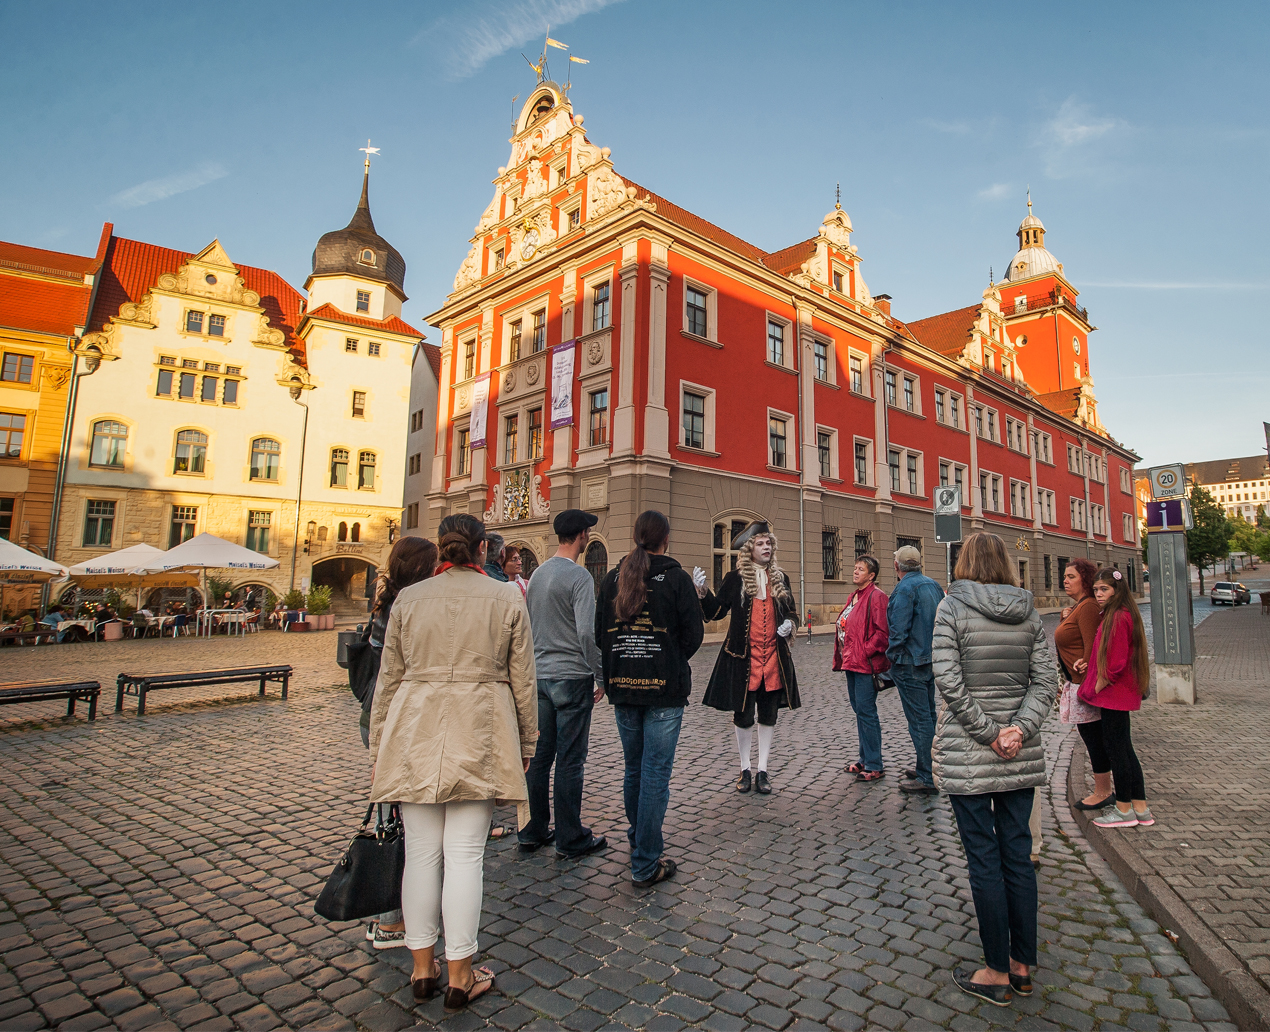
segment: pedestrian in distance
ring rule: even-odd
[[[531,853],[554,840],[558,857],[576,859],[606,849],[608,840],[582,824],[581,815],[584,776],[593,706],[604,694],[599,650],[596,644],[595,591],[593,576],[576,562],[588,544],[590,528],[597,523],[597,517],[582,510],[570,509],[557,514],[552,524],[558,540],[557,552],[536,571],[526,595],[529,616],[534,633],[539,740],[526,776],[531,820],[519,833],[519,849]],[[549,827],[551,812],[549,789],[553,764],[555,768],[554,788],[555,830]]]
[[[1115,806],[1092,822],[1103,829],[1153,825],[1155,821],[1146,801],[1142,769],[1131,740],[1130,713],[1139,710],[1149,691],[1150,663],[1143,622],[1136,603],[1120,570],[1105,567],[1099,571],[1094,582],[1094,596],[1102,614],[1093,649],[1093,660],[1077,694],[1081,700],[1100,709],[1103,743],[1110,763],[1114,784]]]
[[[487,534],[487,558],[483,567],[487,575],[497,582],[508,582],[509,579],[503,568],[503,560],[505,552],[505,542],[502,536],[492,532]]]
[[[1111,780],[1111,766],[1102,737],[1101,710],[1080,700],[1078,696],[1079,687],[1088,671],[1101,618],[1101,612],[1093,594],[1098,567],[1091,560],[1080,557],[1070,560],[1064,572],[1063,587],[1072,604],[1063,609],[1054,637],[1062,682],[1060,688],[1060,719],[1062,723],[1076,726],[1087,751],[1095,782],[1093,792],[1074,804],[1078,810],[1102,810],[1115,800]]]
[[[364,746],[370,746],[370,717],[374,701],[376,684],[389,617],[395,600],[402,589],[431,576],[437,562],[438,548],[431,540],[418,537],[404,537],[398,539],[391,550],[385,571],[377,578],[368,641],[369,649],[358,672],[360,676],[370,680],[370,690],[363,696],[359,728]],[[405,946],[405,925],[401,909],[372,917],[365,936],[377,950]]]
[[[433,577],[404,588],[395,599],[389,618],[371,723],[370,748],[373,757],[371,803],[400,802],[407,851],[401,897],[407,944],[413,956],[412,991],[415,1001],[428,1001],[440,988],[441,968],[434,955],[440,924],[444,923],[449,978],[444,1003],[447,1012],[455,1012],[494,987],[494,972],[473,966],[482,907],[484,850],[495,804],[517,804],[519,827],[529,819],[524,775],[538,738],[534,652],[524,600],[516,587],[490,579],[482,570],[487,558],[484,525],[467,513],[447,516],[439,525],[439,564]]]
[[[736,569],[724,576],[717,596],[707,588],[705,571],[694,566],[693,579],[706,621],[716,621],[731,613],[728,633],[719,653],[703,699],[703,704],[732,714],[741,771],[735,787],[739,793],[748,793],[752,787],[760,794],[771,793],[768,765],[779,708],[798,709],[801,704],[789,642],[797,624],[797,607],[788,578],[776,561],[777,538],[766,521],[751,522],[730,543],[739,553]],[[758,723],[758,772],[751,775],[751,751],[756,715]]]
[[[516,546],[504,546],[502,569],[509,582],[516,584],[523,596],[527,593],[528,581],[522,576],[523,566],[523,561],[520,548]]]
[[[603,580],[597,601],[596,637],[602,652],[602,674],[606,693],[614,711],[625,762],[623,790],[634,886],[644,889],[674,876],[678,868],[674,860],[664,857],[663,826],[676,747],[692,685],[689,661],[702,644],[704,629],[701,608],[691,576],[667,552],[671,525],[662,513],[648,509],[637,518],[633,529],[634,548]]]
[[[852,581],[856,588],[837,619],[833,669],[845,671],[849,700],[856,717],[858,746],[858,757],[844,768],[860,782],[874,782],[884,777],[881,743],[881,731],[876,702],[878,692],[874,675],[888,671],[891,664],[885,655],[889,644],[887,616],[888,596],[875,585],[880,568],[877,559],[868,554],[859,556],[853,567]]]
[[[931,750],[936,722],[935,687],[931,653],[935,614],[945,594],[936,582],[922,573],[922,555],[914,546],[903,546],[893,554],[898,584],[890,596],[887,608],[888,645],[886,654],[905,715],[916,756],[914,769],[907,770],[899,788],[906,793],[936,794],[931,767]]]
[[[1010,556],[1000,536],[978,531],[965,540],[947,594],[936,615],[932,652],[935,682],[946,705],[939,718],[932,754],[936,785],[949,795],[967,860],[969,879],[986,965],[975,971],[957,968],[952,979],[963,992],[997,1006],[1007,1006],[1015,994],[1027,996],[1033,992],[1031,974],[1037,962],[1037,879],[1030,857],[1029,819],[1037,787],[1046,783],[1046,765],[1040,730],[1058,691],[1056,669],[1031,592],[1017,586]]]

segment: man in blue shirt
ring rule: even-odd
[[[889,640],[886,656],[891,662],[891,673],[899,693],[916,754],[916,767],[906,771],[899,789],[909,793],[935,794],[931,758],[936,716],[932,653],[933,628],[937,609],[945,594],[937,583],[921,572],[922,558],[919,549],[904,545],[894,553],[895,567],[899,582],[890,597],[887,612]]]

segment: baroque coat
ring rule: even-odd
[[[750,621],[754,600],[745,592],[741,573],[732,570],[724,577],[717,596],[710,590],[700,602],[705,621],[719,620],[730,612],[732,618],[703,699],[703,704],[722,711],[739,712],[745,708],[751,668],[750,641]],[[781,686],[777,707],[799,708],[801,703],[788,639],[776,635],[776,647]],[[775,612],[774,623],[777,627],[786,620],[799,624],[797,605],[792,595],[788,576],[781,571],[784,591],[777,595],[770,582],[768,588]]]

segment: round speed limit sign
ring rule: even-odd
[[[1154,468],[1149,472],[1153,498],[1160,499],[1185,495],[1185,482],[1184,469],[1180,464]]]

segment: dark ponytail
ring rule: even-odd
[[[619,622],[630,622],[637,616],[644,606],[647,591],[645,582],[650,569],[650,554],[663,548],[669,536],[670,526],[668,519],[659,511],[647,510],[639,515],[634,524],[633,535],[635,546],[621,563],[615,602],[615,612]]]
[[[441,522],[438,529],[439,559],[454,565],[474,565],[478,562],[480,545],[487,538],[484,524],[471,514],[460,513],[447,516]]]

